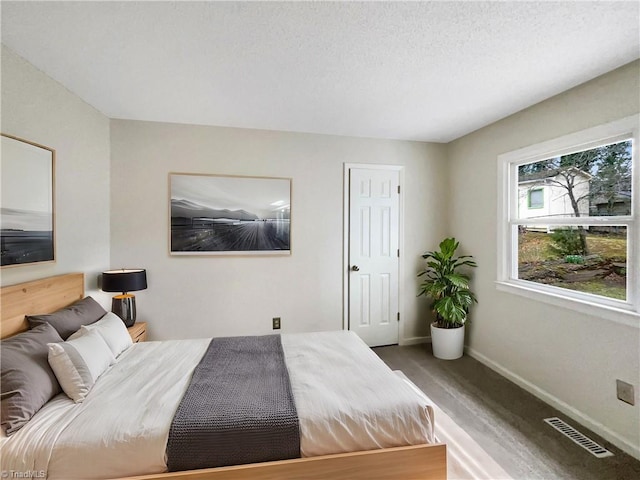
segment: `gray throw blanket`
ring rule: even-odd
[[[296,458],[300,456],[299,423],[279,334],[266,336],[214,338],[193,374],[191,382],[177,410],[171,425],[167,447],[167,460],[169,471],[177,471]]]

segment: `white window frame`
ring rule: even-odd
[[[640,147],[639,133],[640,115],[634,115],[619,120],[510,152],[498,156],[498,189],[497,276],[496,287],[502,291],[519,295],[558,306],[597,316],[628,325],[640,327]],[[518,219],[518,166],[568,154],[632,138],[632,203],[630,216],[528,219]],[[627,227],[627,283],[626,288],[627,300],[623,301],[519,279],[517,259],[518,246],[517,225],[526,221],[528,226],[536,223],[547,225],[584,225],[613,224]]]

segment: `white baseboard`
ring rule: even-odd
[[[591,430],[610,442],[628,454],[640,460],[640,446],[633,444],[620,436],[599,422],[598,422],[544,390],[516,374],[480,353],[469,347],[465,347],[465,352],[472,357],[545,402]]]
[[[426,337],[414,337],[404,338],[400,339],[399,344],[401,346],[405,346],[414,345],[418,344],[431,343],[431,337],[430,337],[424,336]]]

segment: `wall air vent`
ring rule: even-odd
[[[556,417],[543,419],[544,421],[577,444],[588,451],[596,457],[601,458],[612,456],[614,454],[590,439],[583,434],[572,427],[562,420]]]

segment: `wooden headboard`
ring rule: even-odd
[[[24,315],[29,315],[50,313],[67,306],[84,297],[84,273],[71,273],[3,287],[1,288],[0,297],[0,338],[5,338],[28,329],[28,324]]]

